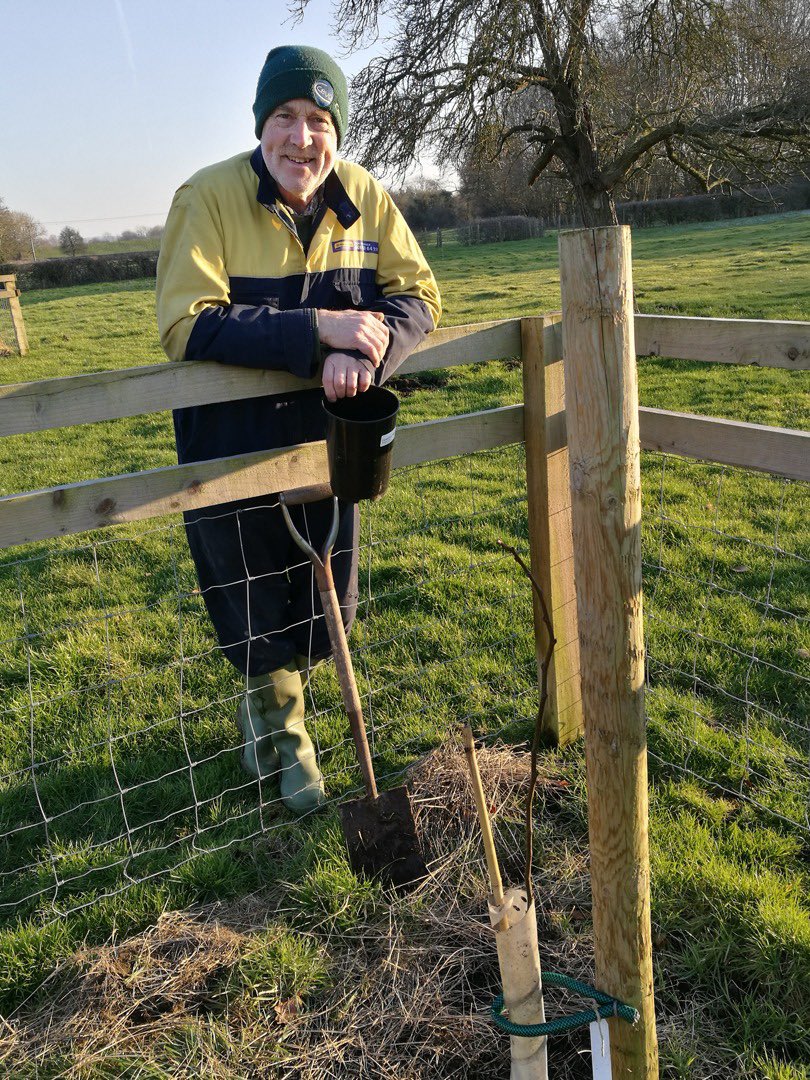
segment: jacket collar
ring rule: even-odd
[[[348,229],[361,217],[360,212],[349,197],[341,181],[333,169],[326,178],[323,186],[324,200],[327,206],[332,209],[342,227]],[[257,201],[268,208],[272,208],[279,197],[277,182],[268,171],[261,153],[261,146],[257,146],[250,159],[251,165],[259,180],[257,195]]]

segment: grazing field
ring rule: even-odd
[[[109,254],[127,252],[135,252],[160,249],[160,237],[138,237],[130,240],[91,240],[86,242],[85,250],[76,254]],[[47,244],[37,244],[37,259],[61,258],[64,254],[58,246],[51,246]]]
[[[522,447],[405,470],[363,520],[361,612],[351,641],[381,776],[413,763],[419,821],[436,857],[436,875],[418,895],[393,903],[348,870],[335,810],[297,822],[240,772],[233,716],[240,685],[217,653],[179,527],[173,518],[0,553],[0,669],[4,694],[0,749],[0,834],[33,822],[2,840],[0,960],[0,1066],[14,1077],[508,1076],[508,1042],[486,1020],[498,975],[486,933],[483,861],[456,748],[458,723],[465,718],[494,745],[482,756],[505,864],[518,877],[524,758],[498,747],[525,744],[536,707],[530,597],[523,580],[496,540],[526,546]],[[676,1078],[807,1080],[810,971],[808,721],[810,517],[806,485],[645,453],[643,546],[650,681],[649,714],[654,944],[663,1076]],[[636,300],[640,312],[810,320],[810,214],[728,224],[647,230],[634,236]],[[151,281],[38,292],[22,297],[32,355],[2,363],[5,382],[159,362]],[[587,821],[581,746],[542,755],[536,863],[544,967],[588,980],[592,961],[587,870]],[[169,417],[163,414],[3,440],[2,494],[174,463]],[[430,251],[450,324],[539,313],[559,308],[555,237],[536,241]],[[809,374],[648,359],[640,362],[641,404],[792,427],[808,427]],[[400,379],[404,423],[520,401],[520,370],[511,362]],[[356,786],[335,674],[327,667],[314,675],[312,701],[330,796]],[[581,1035],[552,1044],[553,1076],[590,1076]]]

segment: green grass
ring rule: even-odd
[[[297,823],[280,807],[274,786],[245,782],[232,721],[239,681],[217,654],[179,524],[166,519],[3,553],[0,563],[0,661],[4,690],[0,736],[0,832],[31,822],[2,841],[0,909],[0,1008],[44,1000],[70,972],[77,947],[126,937],[154,924],[162,912],[214,901],[232,902],[290,881],[294,928],[272,921],[222,992],[249,1012],[258,1001],[284,1000],[295,989],[314,1004],[329,983],[333,942],[385,914],[377,889],[357,883],[346,864],[333,812]],[[655,958],[665,1076],[803,1080],[810,1046],[805,1016],[810,1005],[807,806],[808,508],[806,487],[739,471],[643,455],[643,550],[651,687],[648,695]],[[523,450],[517,447],[400,472],[385,499],[364,515],[360,615],[351,643],[367,715],[375,723],[379,774],[390,774],[444,741],[461,718],[517,744],[528,737],[536,704],[530,599],[524,581],[496,546],[498,538],[527,547]],[[649,230],[634,235],[636,298],[641,311],[758,318],[810,319],[807,265],[810,214],[721,225]],[[22,297],[32,354],[4,362],[3,380],[11,382],[160,362],[150,281],[33,292]],[[168,413],[3,440],[2,494],[174,462]],[[533,314],[559,308],[555,237],[536,241],[430,251],[450,324]],[[807,427],[808,374],[648,358],[640,363],[641,403],[785,426]],[[402,421],[412,422],[520,401],[520,371],[500,362],[421,377],[403,400]],[[330,795],[339,796],[357,784],[335,674],[328,667],[315,674],[313,703]],[[587,837],[581,746],[547,758],[570,792],[566,820],[580,838]],[[188,1045],[165,1045],[163,1072],[110,1058],[95,1075],[176,1075],[193,1041],[225,1038],[213,1019],[207,1035],[190,1028]],[[563,909],[547,912],[576,954],[579,930]],[[544,860],[563,865],[553,832],[543,836]],[[41,1064],[41,1075],[60,1075],[70,1057]],[[39,768],[34,788],[30,770],[32,737]]]

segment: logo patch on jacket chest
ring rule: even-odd
[[[333,252],[354,252],[375,253],[379,252],[379,242],[360,240],[338,240],[332,242],[331,246]]]

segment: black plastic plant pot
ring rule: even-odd
[[[390,475],[391,459],[399,401],[395,394],[388,389],[374,386],[354,397],[323,402],[327,417],[327,447],[330,483],[334,494],[343,501],[350,502],[379,499],[387,489]]]

